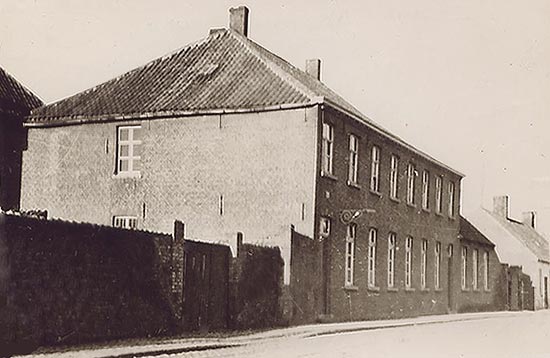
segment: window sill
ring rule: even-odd
[[[448,216],[448,219],[454,221],[456,220],[456,216]]]
[[[141,179],[142,177],[141,173],[139,172],[135,172],[133,173],[117,173],[112,175],[112,178],[117,179]]]
[[[398,288],[394,287],[388,287],[387,290],[389,292],[397,292],[399,291]]]
[[[376,292],[380,292],[380,288],[376,286],[367,286],[367,290],[369,291]]]
[[[415,288],[411,287],[406,287],[405,290],[405,292],[415,292],[416,290]]]
[[[416,208],[416,204],[408,203],[407,202],[407,206],[411,207],[412,208]]]
[[[391,196],[388,198],[392,201],[396,203],[400,203],[401,202],[398,198],[394,197],[391,197]]]
[[[320,172],[321,177],[327,178],[332,180],[336,181],[339,179],[334,175],[332,174],[327,172],[321,171],[321,174]]]
[[[352,182],[348,180],[347,183],[348,186],[356,189],[362,189],[362,188],[358,183],[354,182]]]
[[[437,288],[433,290],[436,292],[443,292],[443,289],[441,288]]]
[[[470,292],[470,289],[466,288],[461,288],[461,291],[464,292]]]
[[[430,292],[430,289],[428,288],[421,288],[420,291],[423,292]]]
[[[374,195],[379,197],[383,197],[382,196],[381,192],[373,190],[374,189],[369,189],[369,192]]]
[[[487,293],[491,292],[491,289],[484,289],[484,292],[488,292]]]
[[[436,212],[436,214],[435,212],[436,216],[443,217],[444,215],[440,212]]]
[[[424,208],[423,206],[422,210],[423,212],[428,214],[432,212],[431,211],[429,208]]]
[[[345,285],[343,288],[344,290],[349,291],[357,291],[360,289],[357,286],[353,285]]]
[[[475,292],[478,293],[482,291],[479,289],[473,289],[472,292]]]

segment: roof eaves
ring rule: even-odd
[[[39,121],[40,117],[34,117],[30,116],[33,120],[24,122],[24,127],[34,128],[39,127],[54,127],[93,123],[98,123],[123,121],[132,120],[141,120],[145,119],[150,120],[168,118],[207,115],[220,115],[227,114],[250,113],[263,112],[281,110],[287,110],[311,107],[323,103],[323,97],[317,97],[306,103],[299,103],[283,104],[249,108],[221,109],[206,109],[173,111],[121,114],[112,114],[88,116],[81,115],[66,117],[58,117],[42,118],[48,120]]]
[[[380,134],[392,140],[407,149],[429,161],[433,162],[445,169],[449,171],[462,178],[466,177],[464,174],[454,169],[420,150],[409,144],[398,136],[392,133],[367,117],[361,114],[361,116],[358,115],[349,111],[335,103],[325,98],[324,102],[331,107],[351,117],[368,126],[379,134]]]

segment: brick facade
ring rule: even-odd
[[[318,224],[321,217],[329,218],[331,223],[330,236],[323,241],[323,270],[325,286],[325,298],[318,310],[329,319],[350,320],[413,316],[421,314],[440,314],[452,309],[449,300],[449,262],[446,255],[449,245],[455,245],[459,227],[460,175],[416,154],[366,126],[336,111],[326,108],[322,114],[323,122],[330,123],[334,129],[334,168],[332,176],[324,176],[318,172],[316,191],[316,232],[320,232]],[[352,286],[345,286],[346,224],[341,221],[342,210],[371,209],[353,221],[357,228],[355,244],[354,282]],[[351,133],[359,138],[358,177],[357,185],[348,185],[349,137]],[[372,227],[377,230],[375,281],[375,287],[367,287],[368,232]],[[387,273],[388,234],[396,233],[395,270],[395,284],[393,288],[387,288]],[[380,185],[378,193],[369,190],[372,146],[380,148]],[[398,199],[390,199],[389,192],[390,157],[393,153],[399,157],[398,185]],[[407,176],[407,163],[414,163],[417,171],[415,190],[416,205],[406,204]],[[412,283],[410,288],[405,288],[405,239],[409,236],[413,238],[412,255]],[[422,173],[426,168],[430,173],[430,210],[423,210],[421,201]],[[443,175],[443,210],[441,214],[435,213],[435,175]],[[426,288],[420,288],[420,266],[421,242],[427,240]],[[434,249],[437,241],[441,243],[440,288],[436,289],[434,285]],[[455,183],[455,200],[454,217],[449,217],[447,188],[450,182]],[[318,156],[318,167],[321,167],[322,154]],[[321,153],[322,145],[319,140],[318,147]],[[320,120],[319,138],[322,130]]]

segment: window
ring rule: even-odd
[[[398,185],[399,163],[399,159],[400,158],[395,155],[391,155],[390,170],[390,197],[396,199],[398,198]]]
[[[334,133],[333,126],[327,123],[323,123],[322,141],[323,155],[323,160],[322,167],[323,173],[328,174],[333,174],[333,151]]]
[[[117,138],[117,163],[116,174],[123,175],[139,175],[140,170],[141,152],[141,142],[140,137],[141,126],[124,126],[118,127]]]
[[[203,279],[205,278],[206,266],[206,256],[204,253],[202,256],[201,273],[201,278]]]
[[[449,206],[448,211],[449,217],[454,217],[455,209],[455,185],[453,182],[449,182]]]
[[[411,288],[412,284],[412,256],[413,242],[413,238],[411,237],[407,237],[406,239],[405,252],[405,284],[406,288]]]
[[[414,165],[415,164],[410,163],[408,166],[407,177],[407,203],[411,205],[415,205],[415,183],[416,169]]]
[[[426,210],[429,210],[429,193],[430,175],[429,171],[424,170],[423,172],[422,181],[422,208]]]
[[[113,226],[115,227],[129,229],[136,229],[137,225],[137,218],[132,216],[114,216],[113,219]]]
[[[319,230],[321,238],[322,239],[327,238],[330,234],[331,224],[330,219],[325,217],[321,217],[320,222],[320,226]]]
[[[358,138],[354,135],[349,135],[349,162],[348,179],[350,183],[357,183],[358,175]]]
[[[462,289],[466,289],[467,275],[467,249],[466,247],[462,247],[462,258],[461,277],[461,285]]]
[[[440,278],[441,258],[441,242],[436,242],[435,249],[434,271],[434,285],[436,289],[440,289]]]
[[[428,241],[425,239],[422,240],[421,249],[421,276],[420,274],[421,281],[420,279],[421,288],[424,289],[426,288],[426,275],[427,261],[427,257]]]
[[[377,229],[371,228],[369,232],[368,251],[368,263],[367,267],[368,269],[368,286],[375,287],[376,282],[375,278],[376,262],[376,249],[377,233]]]
[[[371,157],[371,174],[370,189],[375,192],[379,192],[379,176],[380,166],[379,168],[380,160],[380,150],[377,146],[373,146],[372,148]]]
[[[443,180],[442,176],[438,176],[437,175],[435,184],[436,196],[436,212],[440,214],[442,213],[442,207],[443,209],[442,202],[442,184]]]
[[[353,224],[347,226],[346,246],[345,267],[345,286],[353,286],[354,282],[354,268],[355,250],[356,228],[357,227]]]
[[[395,283],[395,263],[396,241],[396,233],[390,233],[388,240],[388,257],[387,282],[387,286],[390,288],[394,287]]]
[[[483,254],[484,270],[484,286],[485,290],[489,290],[490,289],[489,282],[489,254],[486,250]]]
[[[472,286],[474,290],[478,290],[478,251],[479,250],[475,249],[472,252]]]

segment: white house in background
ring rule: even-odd
[[[502,263],[521,266],[524,272],[530,276],[535,290],[534,295],[534,301],[535,309],[541,309],[548,308],[548,298],[550,270],[550,253],[548,241],[535,230],[535,212],[524,212],[522,222],[509,217],[509,196],[498,196],[493,198],[493,211],[481,208],[465,215],[472,224],[496,245],[495,249]]]

